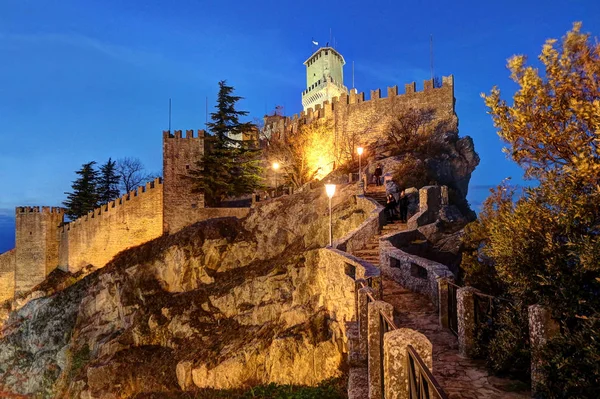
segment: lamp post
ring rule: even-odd
[[[277,172],[280,166],[278,162],[273,162],[272,167],[275,173],[275,196],[277,196]]]
[[[359,183],[361,180],[361,155],[362,155],[364,150],[363,147],[359,147],[358,146],[357,151],[359,158],[359,179]]]
[[[335,193],[336,188],[336,184],[325,184],[326,193],[329,199],[329,246],[332,247],[333,238],[332,219],[332,198]]]

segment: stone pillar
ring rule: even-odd
[[[444,328],[449,328],[449,323],[448,290],[448,283],[454,280],[450,277],[442,277],[438,279],[438,303],[439,321],[440,325]]]
[[[368,304],[370,300],[367,294],[370,294],[375,297],[373,289],[369,287],[365,287],[358,290],[358,310],[359,342],[359,349],[360,359],[366,360],[367,356],[368,328]]]
[[[393,305],[382,301],[376,301],[368,304],[368,373],[369,399],[381,399],[383,396],[381,375],[382,371],[381,364],[381,345],[384,345],[380,338],[380,312],[392,319],[393,317]]]
[[[458,325],[458,330],[459,352],[461,356],[468,357],[473,357],[476,343],[475,340],[475,324],[474,293],[479,291],[472,287],[462,287],[457,290],[457,303]]]
[[[540,352],[546,343],[551,339],[560,333],[560,327],[558,323],[551,318],[551,311],[547,308],[545,308],[540,305],[533,305],[528,307],[529,329],[531,352],[531,368],[532,396],[535,396],[538,389],[545,379],[545,374],[539,369],[540,361]]]
[[[371,286],[374,292],[374,298],[378,300],[382,300],[383,298],[383,289],[382,276],[380,275],[375,277],[371,277]]]
[[[425,335],[417,331],[406,328],[401,328],[384,334],[384,386],[386,399],[410,399],[409,394],[408,375],[409,377],[408,364],[408,351],[407,346],[411,344],[430,371],[432,368],[432,345]]]
[[[358,186],[357,193],[359,195],[365,195],[365,185],[363,180],[362,180],[358,182]]]

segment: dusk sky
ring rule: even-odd
[[[323,2],[277,1],[124,1],[120,0],[54,1],[0,0],[0,206],[0,253],[14,246],[14,207],[22,205],[60,206],[81,164],[94,160],[99,163],[126,156],[140,158],[150,172],[161,172],[161,131],[168,128],[168,100],[173,98],[172,129],[202,129],[205,121],[205,101],[208,96],[209,113],[214,106],[218,80],[226,79],[244,99],[239,108],[250,111],[250,118],[260,117],[280,104],[288,115],[301,111],[301,93],[305,86],[304,62],[313,51],[312,37],[324,46],[332,31],[337,48],[346,59],[345,84],[351,88],[351,63],[355,62],[355,88],[368,94],[370,89],[398,85],[402,94],[406,82],[417,81],[417,89],[422,91],[422,81],[430,76],[429,39],[433,33],[435,75],[454,75],[460,134],[472,136],[482,161],[473,175],[468,199],[477,210],[491,187],[511,175],[515,184],[522,184],[522,171],[504,157],[502,147],[480,95],[498,84],[507,99],[517,87],[509,80],[506,61],[512,54],[527,54],[534,62],[546,38],[561,38],[575,21],[583,21],[583,30],[600,37],[600,2],[596,0],[408,1],[329,1]]]

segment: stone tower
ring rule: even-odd
[[[59,256],[59,225],[64,221],[64,210],[60,208],[41,207],[41,213],[39,207],[16,207],[16,264],[23,266],[16,268],[15,276],[15,292],[17,293],[30,290],[44,280],[46,276],[58,266]]]
[[[330,47],[322,47],[310,56],[304,63],[306,67],[307,77],[307,87],[302,94],[302,99],[303,107],[305,111],[309,108],[313,108],[317,104],[321,104],[326,100],[331,101],[332,98],[348,93],[348,89],[343,85],[343,68],[345,61],[342,55],[334,49]]]
[[[172,134],[168,131],[163,131],[163,233],[174,233],[189,224],[190,220],[200,220],[196,217],[202,213],[204,206],[204,198],[203,194],[192,192],[193,182],[187,177],[190,169],[195,169],[197,161],[201,159],[204,154],[204,130],[198,130],[198,135],[194,138],[194,130],[187,130],[185,137],[182,137],[182,130],[177,130]]]

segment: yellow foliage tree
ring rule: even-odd
[[[270,163],[275,162],[280,164],[281,172],[286,182],[295,187],[300,187],[311,180],[320,179],[332,171],[335,163],[333,129],[330,121],[326,119],[317,119],[308,124],[301,125],[297,132],[282,135],[268,138],[265,156]]]
[[[550,397],[588,397],[600,381],[600,344],[597,339],[600,328],[600,179],[600,45],[591,43],[590,35],[581,33],[581,23],[576,23],[563,39],[561,48],[557,48],[557,40],[547,40],[539,59],[544,67],[544,73],[526,63],[526,56],[515,56],[507,62],[512,78],[519,86],[512,105],[507,104],[496,87],[484,98],[500,137],[508,144],[504,151],[525,170],[525,177],[537,180],[538,186],[526,189],[514,203],[511,187],[501,185],[486,202],[479,220],[468,227],[465,241],[466,249],[462,265],[466,281],[511,298],[525,307],[537,303],[549,306],[562,325],[562,335],[548,345],[544,366],[549,377],[543,392]],[[498,359],[509,359],[505,352],[515,348],[501,331],[491,340]]]

